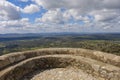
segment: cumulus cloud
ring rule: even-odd
[[[74,8],[83,9],[84,8],[85,9],[90,8],[94,8],[92,7],[96,6],[97,3],[101,1],[97,0],[91,0],[93,1],[87,0],[32,0],[34,1],[39,5],[40,5],[46,8],[47,9],[61,8],[68,8],[66,9]],[[88,5],[89,3],[89,7]],[[94,3],[94,6],[93,5]]]
[[[0,26],[1,24],[0,29],[0,33],[22,33],[35,32],[35,30],[36,30],[40,29],[38,28],[33,24],[30,23],[28,18],[21,18],[23,19],[16,20],[2,21],[0,21]]]
[[[20,0],[18,1],[24,2],[28,2],[30,0]]]
[[[48,10],[48,12],[44,14],[42,18],[37,19],[37,20],[45,22],[57,23],[64,22],[69,22],[72,18],[72,22],[73,20],[76,25],[76,22],[81,21],[83,21],[85,24],[85,26],[91,26],[91,25],[88,24],[91,23],[92,23],[92,26],[94,26],[99,27],[97,26],[101,26],[100,30],[111,28],[113,27],[114,29],[113,25],[116,25],[117,23],[120,19],[115,19],[120,16],[120,4],[119,6],[120,0],[112,0],[114,1],[106,0],[100,0],[102,1],[98,0],[32,0],[37,3],[40,7],[41,6]],[[58,11],[55,9],[65,9],[65,11]],[[99,24],[101,22],[103,24],[107,24],[105,25],[96,25]],[[115,26],[119,28],[120,26],[118,25],[119,26]],[[112,22],[113,21],[115,22]],[[87,24],[89,25],[86,25]]]
[[[37,3],[37,4],[42,6],[48,9],[60,8],[64,8],[63,7],[68,9],[73,8],[78,9],[76,8],[81,9],[92,9],[99,8],[99,9],[104,7],[105,8],[120,8],[120,4],[119,6],[120,0],[111,0],[113,1],[109,0],[100,0],[102,1],[98,0],[31,0],[33,1]]]
[[[71,22],[72,19],[74,22],[78,21],[82,21],[87,23],[87,22],[91,21],[90,20],[88,16],[83,16],[79,15],[79,13],[72,9],[64,11],[64,12],[60,9],[56,9],[54,10],[50,10],[43,15],[42,18],[38,18],[37,17],[36,22],[51,23],[62,24],[66,24]]]
[[[120,30],[120,7],[119,2],[120,4],[120,0],[79,0],[30,0],[34,2],[33,3],[29,5],[28,5],[22,9],[9,2],[4,0],[0,0],[0,31],[1,33],[5,31],[8,32],[12,31],[15,32],[19,31],[20,32],[119,32]],[[20,10],[24,15],[24,13],[31,14],[41,11],[39,10],[42,8],[46,10],[45,14],[44,12],[43,15],[41,12],[40,16],[42,14],[42,16],[36,18],[34,23],[30,23],[28,18],[21,18],[20,20]],[[28,0],[18,0],[24,2],[30,1]]]
[[[90,13],[90,14],[94,16],[96,21],[109,21],[114,19],[118,17],[119,15],[120,17],[119,11],[113,10],[108,10],[105,9],[101,10],[97,10]]]
[[[72,19],[76,21],[80,21],[89,22],[90,20],[90,18],[86,15],[82,15],[79,13],[80,12],[75,9],[68,9],[70,10],[66,10],[63,14],[64,18],[66,18],[68,20],[72,18]]]
[[[20,18],[20,8],[7,1],[3,0],[1,0],[0,3],[0,20],[15,20]]]
[[[34,4],[31,4],[27,6],[23,9],[24,14],[25,13],[30,13],[31,14],[39,11],[40,10],[38,6]]]
[[[39,23],[40,22],[42,22],[48,26],[49,25],[53,26],[57,26],[57,31],[62,30],[60,31],[81,32],[114,32],[118,32],[120,30],[120,26],[118,24],[120,20],[120,19],[116,19],[120,16],[119,14],[120,10],[119,6],[120,0],[111,1],[109,0],[90,0],[32,0],[37,3],[40,7],[41,6],[48,10],[42,17],[43,18],[38,18],[35,20]],[[84,22],[84,25],[79,24],[78,20]],[[59,10],[61,9],[65,9],[63,11]],[[58,23],[60,23],[65,23],[62,25]],[[60,26],[64,26],[65,27],[60,27]],[[72,20],[72,24],[71,22]],[[73,23],[74,21],[74,25]],[[52,24],[53,23],[55,24]],[[56,31],[56,28],[55,29]]]
[[[58,23],[59,24],[64,22],[63,19],[63,14],[60,9],[55,9],[57,10],[50,10],[43,15],[42,18],[39,18],[35,20],[38,22],[40,21],[41,22],[47,23],[45,22],[50,23]]]
[[[29,24],[29,19],[27,18],[23,18],[19,20],[14,20],[4,21],[0,21],[0,25],[3,27],[15,27],[13,28],[18,27],[23,27],[28,24]]]

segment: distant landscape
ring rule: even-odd
[[[53,47],[53,48],[55,47],[60,48],[58,47],[62,48],[66,47],[77,48],[83,48],[88,49],[101,51],[111,53],[116,55],[120,55],[120,33],[101,33],[89,34],[85,33],[87,34],[71,33],[49,33],[33,34],[30,33],[26,34],[0,34],[0,55],[7,54],[13,52],[23,51],[30,50],[38,49],[43,48],[49,48]]]

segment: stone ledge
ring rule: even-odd
[[[26,59],[38,56],[47,55],[62,54],[76,55],[86,57],[100,61],[102,61],[102,62],[114,65],[120,67],[120,56],[112,55],[114,54],[102,53],[104,52],[90,50],[77,48],[45,48],[47,49],[42,49],[30,51],[21,52],[11,53],[6,55],[0,56],[0,70],[3,69],[3,68],[15,63]]]
[[[120,78],[120,68],[114,66],[101,62],[88,58],[83,57],[79,56],[65,55],[46,55],[44,56],[40,56],[28,59],[25,60],[19,63],[4,70],[0,72],[0,79],[3,80],[18,80],[24,75],[28,73],[37,69],[42,69],[55,68],[59,68],[72,67],[84,70],[85,72],[94,75],[92,76],[97,76],[98,80],[100,80],[102,78],[104,80],[119,80]]]

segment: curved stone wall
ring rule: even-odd
[[[18,80],[23,76],[28,73],[32,71],[39,70],[37,69],[41,70],[51,68],[59,68],[72,67],[84,70],[87,73],[91,74],[96,77],[99,79],[97,80],[119,80],[120,78],[120,56],[118,56],[110,54],[97,51],[88,50],[84,49],[72,48],[50,48],[48,49],[43,49],[31,51],[21,52],[8,54],[6,55],[0,56],[0,80]]]

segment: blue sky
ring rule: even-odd
[[[101,0],[103,1],[97,0],[54,0],[0,0],[0,34],[3,33],[39,33],[58,32],[73,32],[84,33],[88,32],[92,33],[99,32],[119,32],[120,30],[120,7],[119,2],[120,4],[120,0]]]
[[[20,14],[22,18],[29,18],[30,22],[32,22],[32,24],[37,17],[42,17],[42,13],[45,13],[47,11],[41,7],[40,9],[42,9],[40,11],[35,13],[31,14],[22,13]],[[18,7],[23,8],[27,6],[27,5],[34,4],[34,2],[30,0],[29,0],[26,2],[27,1],[15,0],[7,0],[17,6],[20,6]]]

